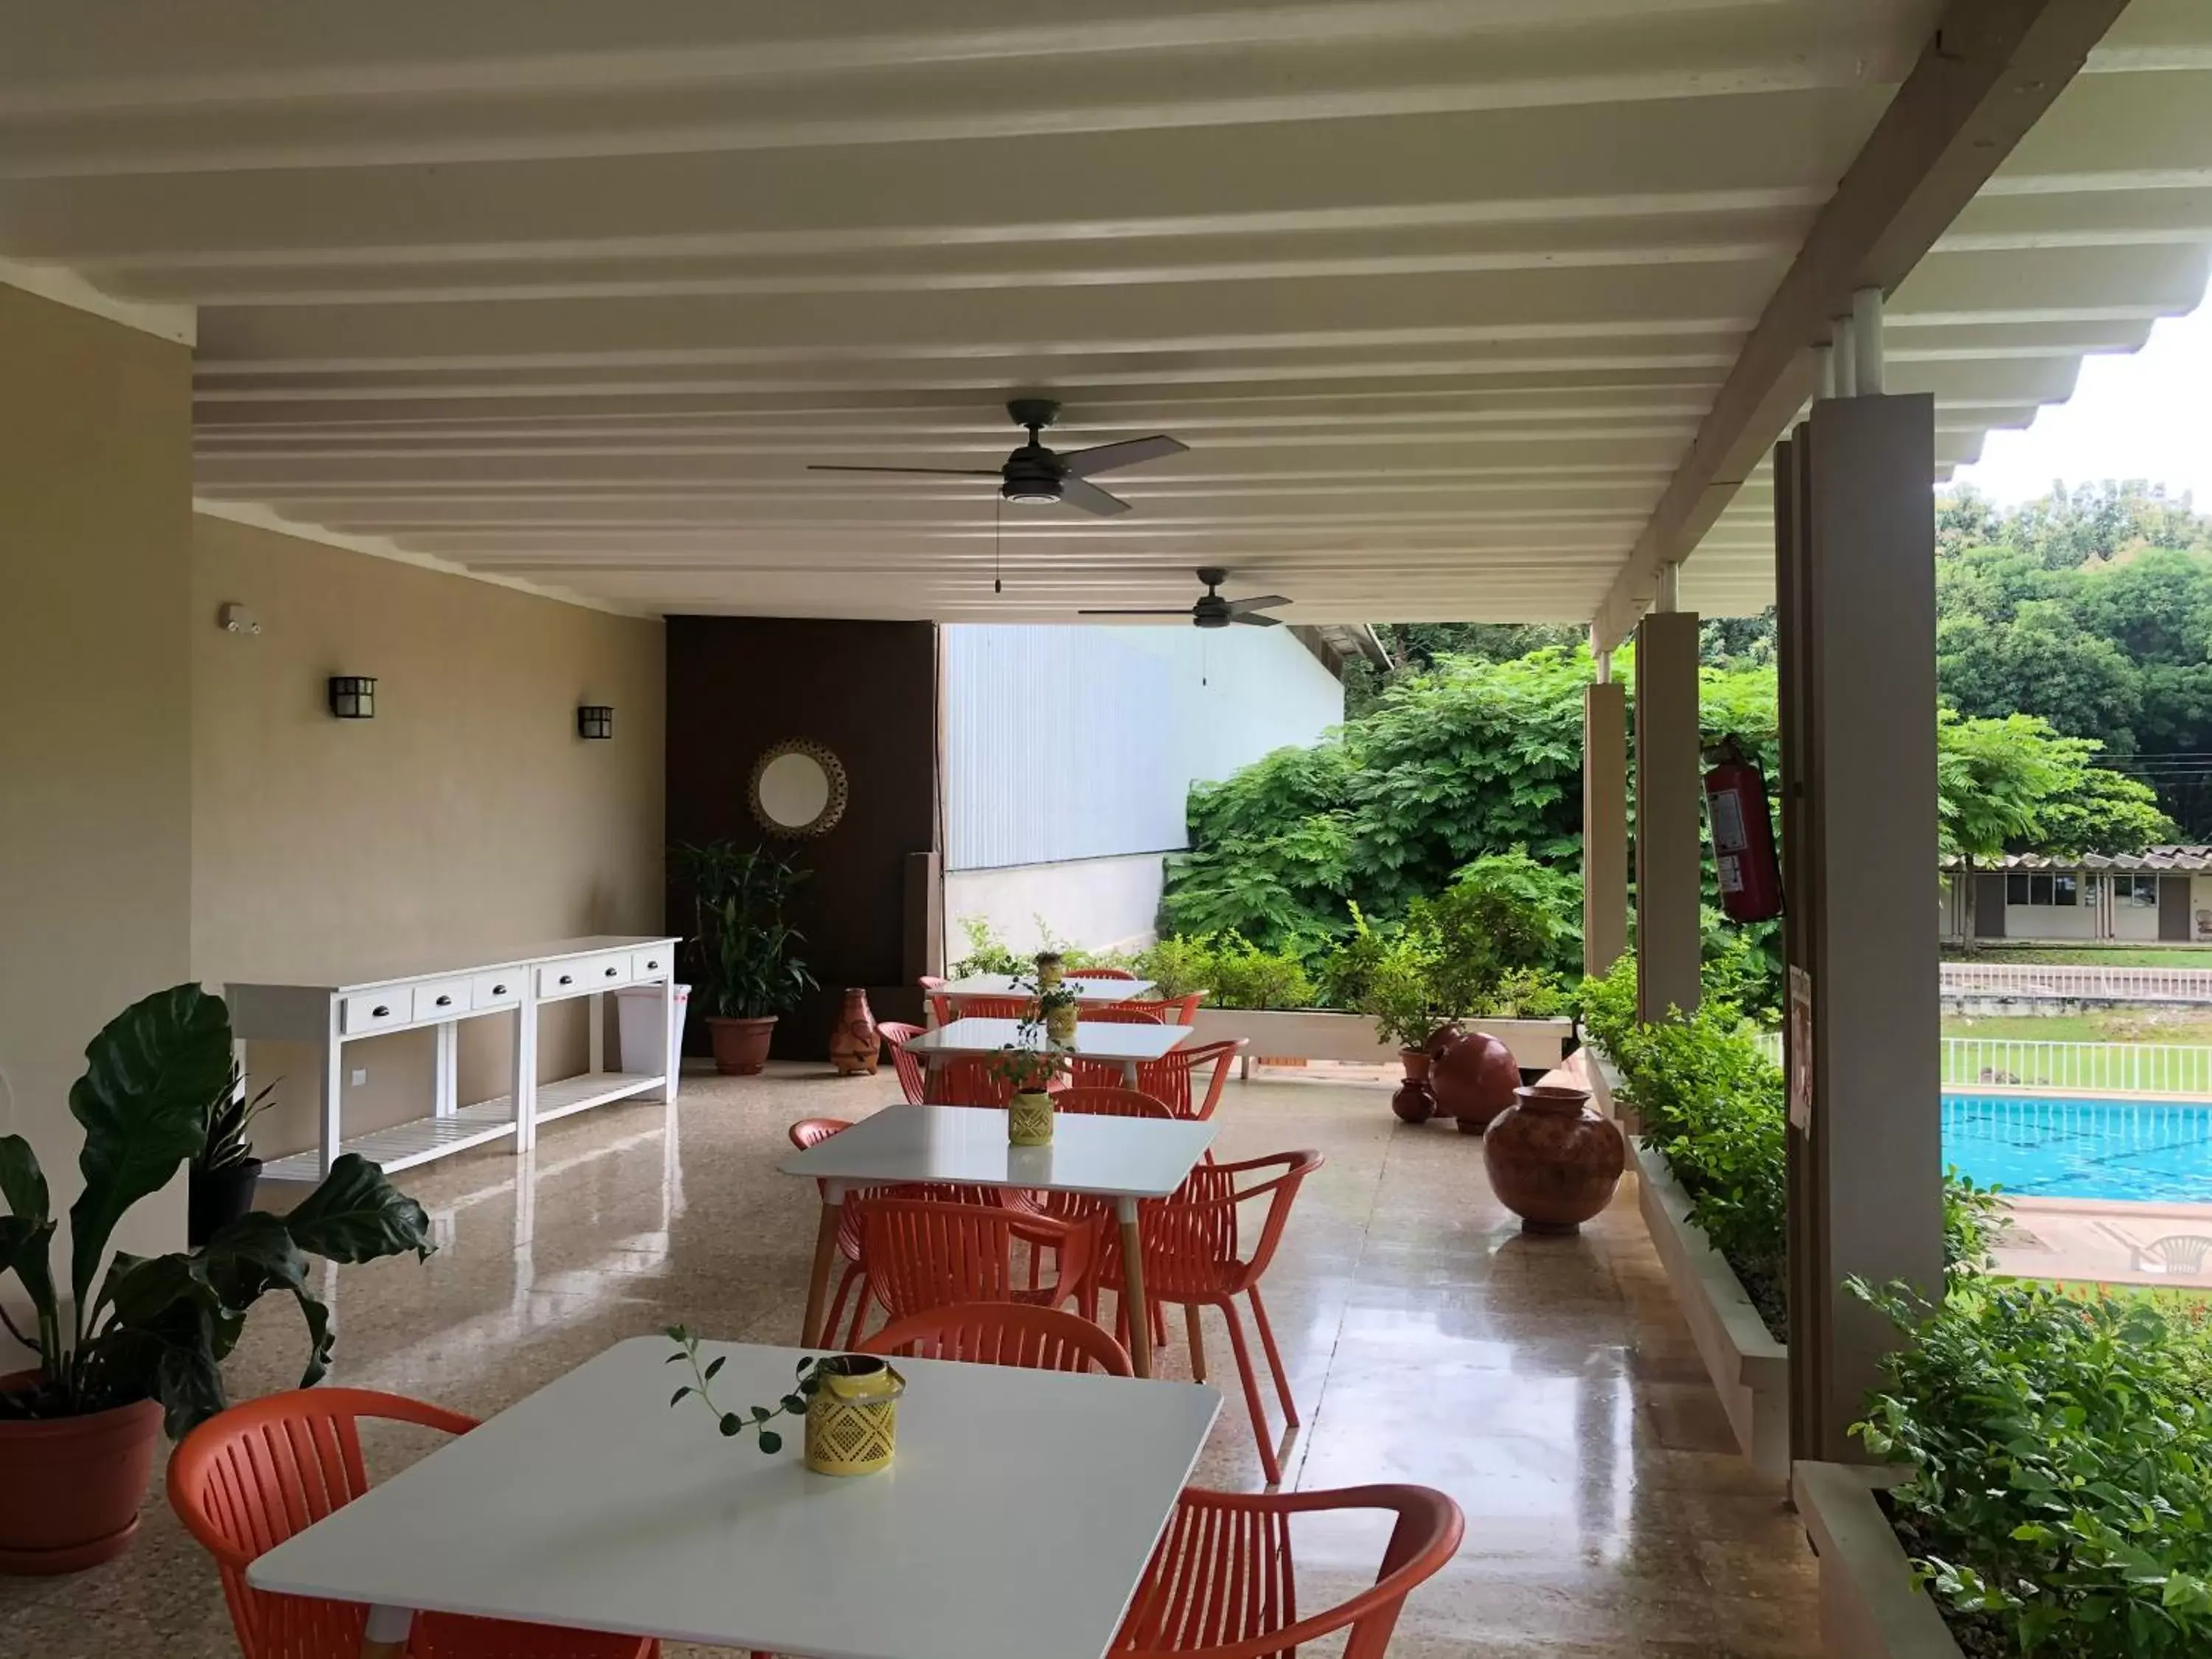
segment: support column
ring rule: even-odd
[[[1585,688],[1583,792],[1583,965],[1586,975],[1601,975],[1608,970],[1627,948],[1626,709],[1624,686],[1607,677]]]
[[[1698,617],[1693,613],[1668,610],[1648,613],[1638,629],[1635,680],[1636,780],[1636,940],[1640,1016],[1648,1022],[1663,1018],[1670,1008],[1692,1012],[1700,1000],[1700,904],[1703,861],[1702,771],[1698,717]]]
[[[1824,399],[1777,454],[1778,599],[1789,956],[1794,1012],[1790,1022],[1792,1452],[1796,1458],[1864,1459],[1846,1434],[1898,1334],[1843,1287],[1852,1276],[1877,1285],[1901,1280],[1936,1294],[1942,1268],[1934,630],[1933,404],[1926,395]]]

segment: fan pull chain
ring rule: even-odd
[[[1003,594],[1001,576],[1001,548],[1003,497],[994,492],[994,595]]]

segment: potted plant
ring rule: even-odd
[[[328,1309],[309,1291],[310,1256],[356,1263],[410,1250],[427,1257],[428,1223],[422,1207],[392,1188],[377,1166],[349,1153],[286,1216],[250,1212],[218,1231],[204,1247],[148,1258],[118,1251],[101,1273],[114,1227],[136,1204],[161,1189],[205,1142],[208,1103],[231,1079],[232,1036],[225,1003],[188,983],[151,995],[122,1012],[87,1047],[88,1070],[70,1091],[70,1110],[85,1132],[79,1163],[84,1188],[69,1210],[70,1247],[65,1301],[49,1261],[57,1226],[45,1177],[27,1140],[0,1136],[0,1272],[13,1272],[28,1297],[35,1328],[27,1333],[0,1310],[0,1322],[37,1358],[37,1368],[0,1379],[0,1571],[68,1572],[111,1559],[128,1547],[149,1479],[157,1429],[179,1437],[227,1405],[219,1365],[240,1339],[247,1311],[267,1291],[289,1292],[304,1316],[310,1346],[301,1387],[324,1376],[333,1346]]]
[[[1433,1115],[1435,1102],[1429,1081],[1435,1039],[1440,1031],[1451,1029],[1442,1018],[1437,989],[1437,954],[1433,940],[1425,933],[1406,927],[1388,936],[1376,929],[1354,905],[1355,933],[1334,956],[1328,969],[1331,995],[1370,1018],[1381,1039],[1397,1047],[1405,1078],[1392,1100],[1394,1112],[1404,1121],[1419,1123]]]
[[[763,848],[745,849],[729,841],[677,847],[672,860],[674,878],[690,892],[695,918],[690,945],[695,956],[694,994],[702,1000],[717,1069],[726,1074],[757,1074],[763,1069],[776,1020],[817,983],[793,951],[803,937],[785,921],[785,907],[806,873]]]
[[[191,1155],[188,1169],[187,1244],[197,1249],[251,1209],[263,1161],[252,1155],[249,1130],[254,1121],[274,1103],[275,1082],[247,1098],[243,1070],[234,1064],[223,1088],[206,1103],[201,1146]]]
[[[1020,1029],[1020,1041],[1000,1049],[990,1063],[994,1073],[1012,1085],[1008,1121],[1010,1145],[1019,1146],[1044,1146],[1052,1143],[1054,1123],[1050,1090],[1054,1082],[1069,1073],[1070,1059],[1044,1036],[1039,1021],[1024,1021]]]

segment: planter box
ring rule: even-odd
[[[1638,1136],[1628,1137],[1628,1148],[1638,1176],[1638,1201],[1647,1229],[1743,1453],[1759,1473],[1780,1483],[1790,1478],[1788,1348],[1773,1339],[1735,1274],[1688,1216],[1690,1204],[1663,1157]]]
[[[1397,1066],[1399,1051],[1376,1036],[1372,1023],[1364,1016],[1333,1011],[1218,1009],[1201,1006],[1195,1014],[1194,1043],[1241,1038],[1249,1041],[1248,1055]],[[1480,1029],[1505,1042],[1523,1070],[1548,1071],[1559,1064],[1572,1037],[1572,1022],[1565,1018],[1549,1019],[1503,1019],[1480,1022]]]
[[[1799,1462],[1792,1474],[1792,1495],[1820,1562],[1820,1631],[1827,1659],[1964,1659],[1934,1602],[1914,1585],[1907,1557],[1874,1493],[1895,1477],[1881,1468],[1819,1462]]]

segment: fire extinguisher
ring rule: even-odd
[[[1742,924],[1771,919],[1783,912],[1784,898],[1764,776],[1757,763],[1746,757],[1732,736],[1708,752],[1711,766],[1704,777],[1709,823],[1723,907],[1729,920]]]

